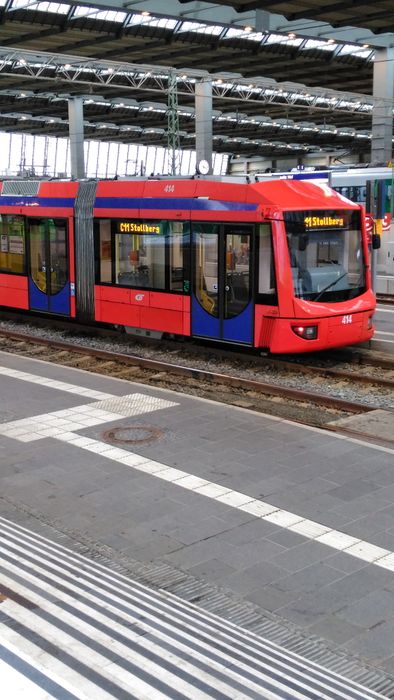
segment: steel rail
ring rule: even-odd
[[[389,388],[394,390],[394,379],[388,379],[377,377],[373,377],[369,375],[357,374],[354,372],[332,368],[321,367],[272,358],[266,358],[271,365],[292,371],[298,370],[302,373],[314,375],[322,375],[330,377],[334,379],[342,379],[356,382],[364,384],[377,385],[381,387]],[[372,356],[369,364],[373,367],[390,369],[394,369],[394,362],[387,361],[387,364],[384,366],[379,362],[374,366],[374,359]],[[363,363],[358,362],[354,364],[362,365]]]
[[[377,302],[381,304],[393,305],[394,303],[394,295],[386,294],[377,294],[376,299],[377,297]]]

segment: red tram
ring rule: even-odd
[[[109,181],[40,181],[4,180],[0,185],[0,306],[120,326],[129,331],[187,336],[267,349],[273,353],[293,353],[313,351],[365,341],[372,337],[375,300],[371,287],[368,250],[363,209],[324,185],[310,182],[282,180],[249,184],[200,179],[137,179]]]

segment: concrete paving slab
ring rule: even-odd
[[[366,435],[388,441],[393,443],[394,435],[394,411],[390,411],[379,409],[363,414],[347,417],[332,422],[331,425],[342,427],[356,434]]]

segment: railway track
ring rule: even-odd
[[[122,345],[127,353],[131,347],[135,347],[137,353],[139,347],[151,347],[160,352],[163,348],[173,354],[193,358],[193,356],[204,356],[212,358],[213,355],[220,358],[250,363],[257,366],[268,366],[292,369],[296,368],[307,373],[324,370],[329,374],[332,370],[332,376],[342,370],[335,369],[338,364],[357,368],[367,366],[372,369],[392,370],[394,380],[394,357],[385,353],[367,350],[359,346],[322,351],[315,354],[296,355],[291,357],[263,354],[258,355],[254,349],[246,347],[241,350],[233,350],[229,347],[208,341],[198,341],[188,340],[184,343],[177,340],[165,339],[156,340],[150,337],[128,335],[107,327],[84,325],[74,321],[36,316],[32,321],[32,315],[2,309],[0,322],[9,323],[12,330],[16,333],[19,323],[23,333],[38,334],[40,328],[48,332],[56,331],[62,336],[77,337],[78,341],[81,337],[96,338],[105,338],[116,345]],[[10,330],[5,324],[3,331]]]
[[[376,297],[378,303],[392,305],[394,302],[394,295],[377,294]]]
[[[233,373],[214,372],[209,369],[159,360],[87,346],[71,341],[40,338],[31,334],[4,330],[0,331],[0,350],[37,358],[101,374],[208,398],[256,411],[272,414],[306,424],[346,433],[352,432],[329,425],[340,418],[368,412],[381,407],[362,400],[349,400],[325,393],[321,389],[328,377],[341,385],[345,382],[361,383],[369,390],[389,392],[394,407],[394,379],[387,377],[359,376],[352,372],[299,364],[270,358],[260,358],[262,364],[274,362],[276,370],[280,367],[287,377],[290,373],[299,372],[306,376],[312,376],[319,390],[296,389],[283,383],[269,382],[237,376],[235,367]],[[385,445],[394,446],[394,440],[384,440]]]
[[[370,355],[365,357],[355,354],[344,362],[348,369],[339,369],[328,366],[320,360],[315,364],[306,364],[304,358],[301,360],[297,359],[289,361],[275,358],[266,358],[265,362],[274,367],[282,368],[283,370],[294,371],[296,370],[307,375],[331,377],[338,380],[342,379],[348,381],[357,381],[358,383],[390,388],[394,390],[394,360]],[[326,362],[332,362],[333,360],[326,356]],[[377,371],[379,371],[379,376],[375,376]],[[336,357],[338,362],[338,354]]]

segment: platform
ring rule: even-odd
[[[358,438],[332,434],[238,408],[33,360],[0,353],[1,406],[0,411],[0,517],[6,521],[53,539],[64,537],[64,543],[116,563],[131,576],[157,589],[163,589],[248,628],[306,656],[315,654],[321,664],[333,667],[340,658],[342,671],[369,678],[371,688],[387,688],[387,698],[394,696],[394,449],[368,444]]]
[[[333,421],[330,425],[343,429],[360,436],[363,438],[370,438],[381,443],[385,443],[391,447],[394,439],[394,411],[389,411],[381,409],[376,409],[360,415],[358,414],[350,416]]]

